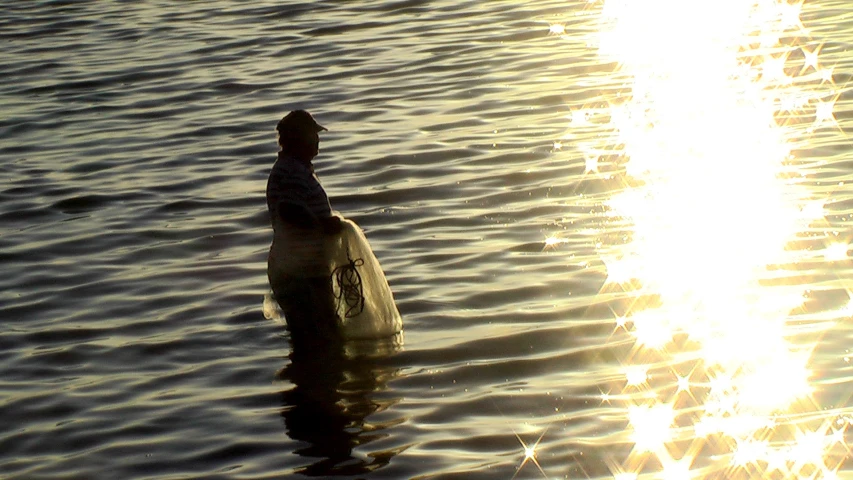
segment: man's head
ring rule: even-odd
[[[319,132],[327,130],[326,128],[318,124],[310,114],[304,110],[294,110],[282,118],[278,123],[276,129],[279,135],[278,142],[283,151],[301,160],[309,161],[315,157],[319,151]]]

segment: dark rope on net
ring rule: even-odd
[[[364,305],[364,298],[362,280],[357,268],[365,264],[363,259],[359,258],[354,260],[350,258],[348,251],[347,253],[348,263],[335,268],[332,272],[332,277],[337,283],[339,290],[337,297],[338,311],[344,303],[346,307],[344,318],[351,318],[358,315],[363,311]]]

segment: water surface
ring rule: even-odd
[[[782,244],[792,257],[763,271],[762,284],[788,285],[799,298],[780,321],[791,351],[804,351],[811,391],[765,416],[777,425],[735,434],[696,430],[709,402],[719,400],[700,348],[680,331],[651,353],[637,339],[632,312],[655,311],[662,293],[642,291],[638,277],[617,278],[612,259],[637,236],[638,213],[619,209],[613,199],[642,183],[612,129],[610,106],[632,95],[631,73],[596,48],[604,2],[537,1],[105,2],[7,1],[0,16],[3,47],[0,135],[0,263],[6,275],[0,282],[0,399],[0,471],[4,478],[281,478],[299,476],[369,478],[607,478],[626,473],[660,478],[660,471],[685,458],[694,478],[826,478],[850,476],[847,423],[851,419],[848,309],[852,204],[850,147],[853,16],[844,0],[807,1],[799,17],[808,35],[792,30],[757,50],[783,61],[784,72],[800,79],[784,92],[805,92],[804,103],[778,116],[777,126],[793,126],[789,164],[798,171],[796,186],[817,206],[812,219]],[[271,238],[264,198],[265,181],[276,154],[274,125],[285,112],[306,107],[331,131],[324,133],[316,168],[335,208],[362,226],[382,263],[405,321],[404,340],[350,344],[345,351],[292,351],[283,322],[265,318],[266,258]],[[682,259],[733,258],[755,233],[749,221],[731,226],[726,214],[706,221],[730,251],[700,243]],[[702,203],[730,207],[731,191],[765,193],[735,164]],[[671,402],[678,413],[661,439],[638,438],[640,411]],[[816,78],[801,48],[817,51],[826,79]],[[754,457],[736,457],[748,441],[773,441]],[[745,328],[733,349],[763,343],[762,335]],[[686,402],[676,379],[692,372],[692,401]],[[710,92],[688,84],[682,99],[687,105]],[[817,123],[819,100],[832,101],[833,117]],[[714,312],[717,318],[740,312],[724,297]],[[685,290],[708,292],[683,271]],[[661,31],[671,25],[663,13],[649,24]],[[795,460],[767,461],[771,447]],[[754,208],[747,194],[740,199],[744,209]],[[673,47],[685,38],[663,37]]]

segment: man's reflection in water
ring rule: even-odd
[[[292,383],[282,394],[282,415],[289,437],[309,444],[295,451],[297,455],[316,458],[316,462],[301,469],[299,473],[310,476],[351,475],[363,474],[387,465],[399,451],[370,452],[369,454],[353,455],[354,448],[389,435],[383,431],[402,419],[379,423],[368,423],[367,416],[387,409],[399,401],[398,399],[378,399],[376,393],[386,389],[387,382],[397,376],[397,368],[389,365],[388,358],[401,348],[402,335],[391,339],[351,342],[343,346],[305,345],[294,345],[290,357],[291,362],[277,373],[277,379]]]

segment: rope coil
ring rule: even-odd
[[[357,268],[365,264],[362,258],[358,258],[354,260],[347,253],[348,263],[335,268],[332,272],[331,276],[337,283],[339,291],[337,295],[337,309],[340,311],[342,305],[346,304],[346,309],[344,315],[345,318],[351,318],[358,315],[363,311],[364,305],[364,298],[362,280]]]

